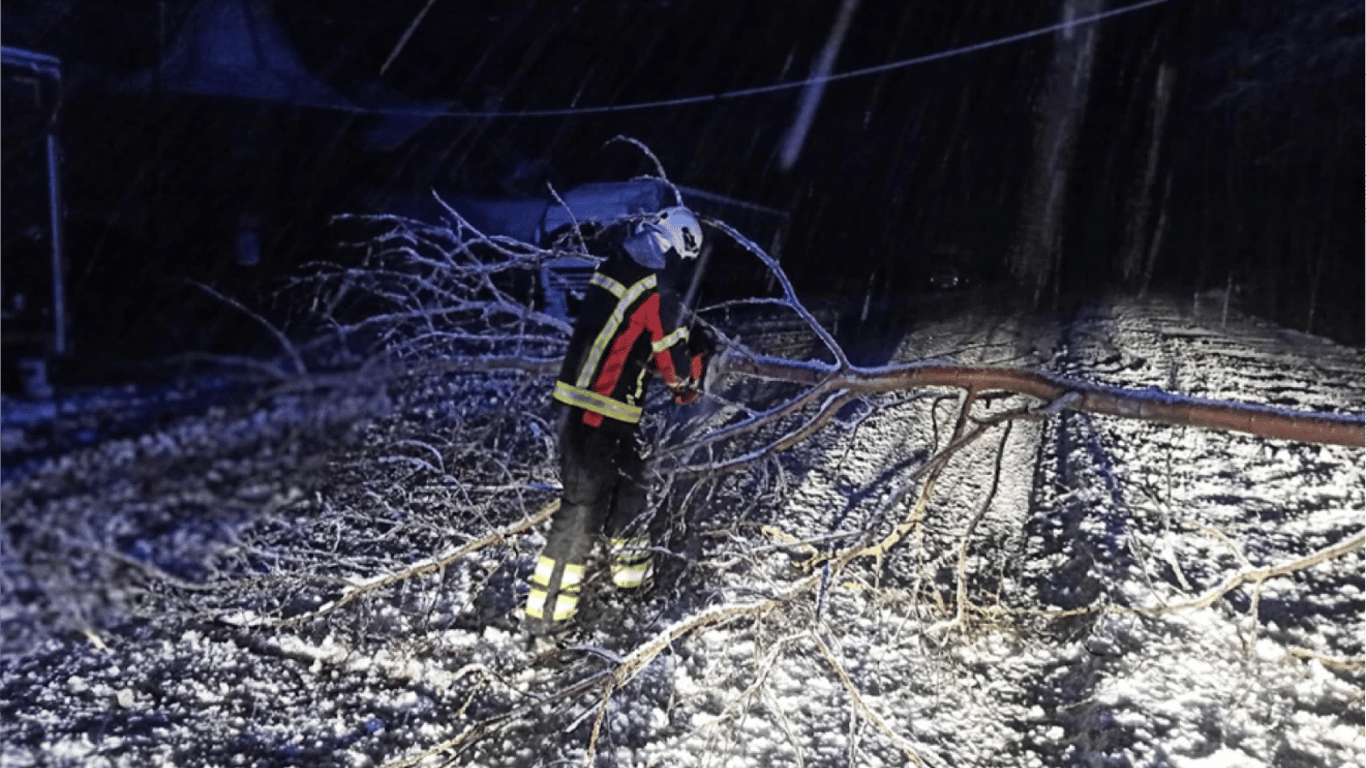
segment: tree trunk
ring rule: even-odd
[[[1046,290],[1055,289],[1060,256],[1061,234],[1067,184],[1078,126],[1085,111],[1097,32],[1095,24],[1077,28],[1070,24],[1056,34],[1054,59],[1044,87],[1038,112],[1039,129],[1036,135],[1034,164],[1026,195],[1018,237],[1010,263],[1012,273],[1032,294],[1034,303],[1039,304]],[[1063,21],[1094,15],[1103,9],[1103,0],[1062,0]]]
[[[1126,284],[1145,293],[1153,270],[1152,260],[1156,255],[1154,246],[1158,239],[1153,222],[1153,191],[1158,174],[1162,140],[1174,76],[1174,67],[1163,63],[1159,68],[1152,101],[1147,144],[1147,157],[1143,173],[1134,186],[1129,202],[1125,225],[1125,239],[1121,259],[1121,274]],[[1158,212],[1159,223],[1164,219],[1165,194]]]
[[[1139,289],[1141,296],[1146,296],[1152,281],[1158,253],[1161,247],[1167,224],[1167,215],[1172,185],[1172,176],[1169,170],[1164,186],[1164,190],[1158,210],[1158,220],[1148,249],[1147,256]]]
[[[1323,270],[1323,261],[1322,250],[1314,247],[1312,237],[1307,248],[1312,264],[1310,274],[1310,281],[1307,316],[1304,330],[1311,335],[1314,331],[1314,324],[1318,301],[1320,282]]]

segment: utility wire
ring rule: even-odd
[[[351,107],[348,111],[403,116],[435,118],[444,117],[479,118],[561,117],[613,113],[710,103],[778,92],[883,73],[978,52],[1052,34],[1062,30],[1096,23],[1163,4],[1173,0],[1143,0],[1131,5],[1014,34],[960,47],[840,73],[807,78],[802,80],[738,89],[719,93],[615,105],[506,111],[498,110],[472,110]],[[303,102],[303,106],[317,106],[334,109],[348,109],[332,105]]]

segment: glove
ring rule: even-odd
[[[671,390],[676,403],[683,405],[691,403],[698,399],[702,393],[702,389],[699,382],[693,379],[689,378],[681,382]]]

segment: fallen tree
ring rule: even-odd
[[[926,387],[949,387],[978,392],[1008,392],[1032,397],[1044,403],[1041,412],[1068,410],[1216,430],[1234,431],[1269,438],[1361,448],[1366,437],[1362,416],[1271,408],[1256,404],[1208,400],[1159,391],[1141,391],[1105,386],[1037,371],[1010,368],[927,363],[913,363],[877,369],[826,369],[779,358],[736,358],[728,368],[728,372],[775,380],[806,384],[818,392],[841,391],[868,394]]]
[[[657,738],[682,745],[639,761],[673,765],[679,755],[725,756],[750,742],[749,718],[784,742],[774,762],[859,763],[862,749],[888,763],[998,765],[1012,744],[972,751],[1016,722],[1036,721],[1035,763],[1081,763],[1105,750],[1067,754],[1113,726],[1093,689],[1048,675],[1106,664],[1105,642],[1117,635],[1130,650],[1182,635],[1189,617],[1213,613],[1246,647],[1231,662],[1216,644],[1198,661],[1234,671],[1240,697],[1281,664],[1317,665],[1356,684],[1362,668],[1359,647],[1320,639],[1350,617],[1309,589],[1317,581],[1349,600],[1363,546],[1353,487],[1332,487],[1361,444],[1362,418],[1099,384],[1036,365],[992,365],[938,357],[873,368],[856,366],[766,253],[721,221],[708,225],[771,268],[782,293],[742,305],[799,319],[801,354],[775,354],[762,331],[742,342],[714,308],[698,312],[727,344],[706,402],[688,421],[649,420],[657,507],[670,518],[659,549],[662,587],[546,656],[529,653],[517,641],[518,592],[556,502],[554,425],[546,393],[568,335],[566,324],[537,311],[525,279],[550,252],[475,230],[452,211],[445,227],[388,216],[347,219],[364,233],[345,264],[318,264],[293,285],[310,296],[311,322],[276,335],[286,352],[254,405],[79,456],[34,488],[6,487],[6,508],[24,521],[9,528],[5,578],[42,595],[94,645],[115,650],[128,644],[113,616],[139,615],[154,644],[181,649],[208,635],[239,670],[265,658],[281,677],[255,698],[252,684],[186,693],[189,721],[255,719],[279,710],[293,732],[318,709],[335,709],[347,756],[308,754],[320,763],[382,765],[580,763]],[[1177,491],[1183,450],[1247,440],[1222,430],[1326,446],[1289,446],[1257,482],[1309,484],[1311,530],[1287,532],[1294,544],[1269,547],[1256,532],[1304,523],[1247,507],[1247,499]],[[1056,651],[1033,682],[1040,690],[1079,690],[1079,699],[1015,709],[992,730],[962,725],[981,671],[964,651],[983,640]],[[906,423],[919,441],[878,471],[859,475],[843,462],[861,434]],[[824,682],[840,716],[803,721],[775,693],[784,675],[806,692]],[[115,673],[119,703],[179,689],[128,663]],[[1125,467],[1099,432],[1116,429],[1151,446]],[[836,719],[849,722],[844,755],[812,757]],[[1033,494],[1003,500],[1008,473],[1035,472]],[[46,729],[47,690],[12,697]],[[86,667],[41,679],[96,679],[112,666],[99,655]],[[1310,629],[1261,626],[1291,604]],[[218,680],[221,656],[175,675]],[[300,760],[292,732],[270,765]],[[938,669],[930,694],[895,696]],[[820,480],[839,496],[803,496],[800,485]],[[682,679],[704,682],[716,701],[682,690]],[[1306,499],[1284,491],[1275,505],[1297,511]],[[986,677],[1015,681],[1004,661]],[[1278,694],[1295,688],[1279,679],[1261,686]],[[1210,519],[1212,505],[1230,507],[1229,517]],[[26,636],[6,647],[41,647]]]
[[[628,654],[584,648],[586,655],[606,653],[609,669],[560,689],[556,698],[598,697],[584,760],[591,765],[610,700],[656,657],[697,630],[744,620],[762,623],[766,615],[807,600],[818,618],[831,588],[857,559],[873,558],[880,564],[894,547],[911,540],[916,551],[937,480],[956,457],[987,434],[1021,421],[1036,423],[1071,412],[1246,434],[1265,438],[1362,448],[1362,415],[1293,410],[1252,403],[1204,399],[1149,388],[1133,389],[1099,384],[1042,370],[925,360],[871,368],[856,366],[796,294],[775,261],[723,221],[708,224],[746,249],[771,269],[785,295],[748,302],[795,312],[824,350],[823,359],[795,359],[753,351],[714,325],[727,349],[711,373],[715,396],[744,379],[799,387],[762,411],[731,403],[725,418],[712,420],[701,432],[692,423],[687,441],[660,439],[653,461],[665,487],[688,480],[690,496],[705,496],[699,489],[730,473],[752,473],[831,426],[845,407],[862,400],[923,390],[960,390],[953,432],[917,467],[908,469],[880,506],[889,511],[911,495],[915,501],[890,528],[867,528],[840,547],[768,526],[763,532],[777,546],[807,554],[806,575],[763,599],[727,603],[690,615],[637,640]],[[455,269],[447,278],[478,283],[478,294],[493,296],[480,320],[499,316],[533,330],[526,339],[545,355],[531,356],[507,347],[528,348],[514,332],[481,337],[481,354],[444,359],[410,354],[402,335],[388,336],[367,372],[395,378],[449,372],[516,370],[536,376],[550,376],[558,366],[554,330],[532,311],[515,312],[516,300],[487,276],[503,269],[531,268],[544,255],[528,244],[513,244],[478,232],[451,210],[452,227],[438,236],[413,234],[389,239],[404,244],[386,254],[403,263],[416,243],[447,242],[439,257]],[[986,506],[964,526],[951,553],[954,574],[949,600],[935,595],[939,608],[926,633],[940,643],[952,630],[967,631],[974,622],[1018,621],[1024,615],[1054,621],[1085,614],[1093,626],[1113,611],[1132,611],[1154,617],[1207,605],[1239,587],[1289,575],[1362,551],[1362,536],[1353,536],[1297,561],[1242,570],[1201,598],[1152,609],[1100,603],[1071,611],[1030,610],[1016,613],[978,604],[969,596],[969,551]],[[932,751],[895,733],[861,697],[858,688],[819,633],[807,638],[821,653],[851,697],[851,708],[889,738],[906,760],[919,765],[944,764]],[[358,597],[437,570],[470,550],[464,548],[450,558],[415,564],[373,579],[313,614],[289,619],[290,626],[323,617]],[[389,765],[414,765],[432,756],[460,754],[492,730],[508,725],[506,712],[470,724],[455,737]],[[490,245],[499,266],[460,267],[463,258]],[[391,266],[372,265],[376,278],[355,274],[351,286],[392,283]],[[433,313],[420,312],[424,343],[443,333]],[[1293,647],[1288,652],[1358,669],[1360,659],[1335,659]],[[1009,399],[1014,407],[979,415],[974,409],[982,402]],[[395,230],[425,231],[425,225],[388,218]],[[550,512],[547,508],[506,531],[523,531]],[[352,331],[360,326],[336,320],[333,327]],[[457,295],[458,290],[426,290],[427,295]],[[994,451],[998,475],[1005,440]],[[414,307],[425,306],[418,298],[400,298]],[[501,533],[483,538],[485,546],[501,539]]]
[[[393,232],[366,246],[380,263],[358,269],[335,270],[330,265],[300,283],[332,293],[321,302],[334,308],[348,292],[364,293],[397,305],[399,309],[368,314],[358,320],[325,319],[330,334],[311,341],[311,346],[335,346],[370,379],[456,371],[513,369],[544,376],[556,371],[567,327],[557,319],[536,311],[495,281],[496,275],[530,271],[551,254],[528,244],[481,234],[448,207],[453,223],[451,230],[390,217],[373,217],[371,221],[388,223]],[[928,360],[869,369],[852,365],[839,345],[801,302],[778,264],[752,242],[723,222],[713,221],[708,224],[742,246],[772,270],[785,292],[784,298],[756,300],[750,304],[777,304],[795,311],[823,343],[834,362],[788,359],[755,353],[722,336],[729,346],[712,376],[745,376],[804,385],[810,389],[793,402],[836,392],[857,396],[928,387],[947,387],[976,392],[1003,392],[1024,395],[1039,401],[1044,412],[1068,410],[1208,429],[1236,431],[1268,438],[1357,447],[1366,446],[1366,416],[1293,410],[1252,403],[1204,399],[1153,389],[1138,390],[1100,385],[1053,373],[1005,366],[970,366]],[[290,386],[328,386],[351,381],[350,374],[306,377]],[[474,345],[478,354],[444,357],[451,344]],[[356,335],[374,340],[369,350],[351,350],[345,342]],[[301,353],[289,347],[289,359],[298,362]],[[417,256],[431,250],[438,256]]]

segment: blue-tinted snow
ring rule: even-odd
[[[3,485],[7,542],[3,560],[4,691],[0,762],[15,765],[387,765],[447,744],[443,756],[472,767],[581,763],[596,727],[599,765],[870,765],[1039,766],[1096,764],[1198,766],[1361,765],[1363,564],[1360,551],[1201,606],[1180,608],[1244,569],[1281,565],[1361,534],[1366,503],[1360,451],[1070,413],[993,432],[955,458],[937,482],[920,527],[882,558],[857,560],[825,582],[801,566],[805,555],[883,536],[911,512],[920,486],[905,479],[953,429],[955,398],[937,391],[885,397],[846,412],[797,448],[713,486],[693,486],[687,516],[675,517],[665,582],[638,602],[602,597],[596,624],[555,655],[532,657],[511,619],[542,535],[514,536],[430,575],[360,600],[321,625],[248,630],[190,610],[214,606],[282,619],[316,609],[358,580],[371,582],[519,520],[554,494],[555,454],[545,375],[459,371],[410,382],[380,402],[362,392],[348,405],[300,397],[187,414],[155,433],[78,446]],[[1023,365],[1101,384],[1350,414],[1362,411],[1362,353],[1243,319],[1204,315],[1180,297],[1093,303],[1066,318],[1001,317],[986,309],[908,329],[891,359]],[[735,330],[757,354],[828,360],[823,341],[776,313]],[[780,386],[740,378],[724,395],[763,411]],[[649,661],[614,682],[615,658]],[[959,565],[972,611],[956,612]],[[727,606],[765,606],[752,616],[728,616]],[[1005,400],[985,403],[983,414],[1018,405]],[[727,408],[699,414],[723,424]],[[58,552],[76,567],[53,567]]]

